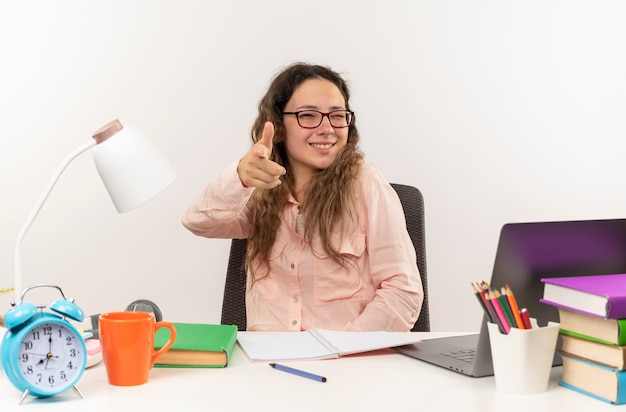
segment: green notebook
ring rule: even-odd
[[[172,347],[157,360],[155,367],[163,367],[214,368],[226,367],[234,349],[237,339],[237,326],[233,325],[186,323],[179,323],[173,322],[176,332],[176,339]],[[161,328],[155,333],[155,349],[159,349],[165,345],[169,338],[169,329]]]

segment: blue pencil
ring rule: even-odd
[[[279,364],[273,363],[268,364],[275,369],[279,370],[300,376],[314,380],[322,382],[326,382],[328,380],[324,377],[307,372]]]

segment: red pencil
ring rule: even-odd
[[[493,323],[494,321],[488,307],[488,304],[485,298],[484,293],[479,287],[472,283],[472,287],[477,298],[486,315],[489,322]]]
[[[525,329],[531,329],[532,327],[532,325],[530,321],[530,317],[528,312],[526,308],[522,308],[524,309],[521,309],[520,313],[524,326]]]

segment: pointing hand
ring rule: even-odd
[[[269,121],[265,123],[261,138],[241,160],[238,165],[237,170],[240,180],[245,186],[266,189],[271,189],[281,184],[280,176],[284,175],[286,172],[283,166],[275,162],[270,160],[273,146],[274,128],[273,124]]]

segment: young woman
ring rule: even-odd
[[[184,226],[197,235],[214,238],[248,238],[246,306],[247,330],[299,331],[314,328],[360,331],[380,330],[409,332],[418,317],[423,299],[423,290],[416,262],[415,249],[407,233],[402,206],[394,190],[378,170],[364,160],[358,146],[359,136],[349,104],[349,88],[339,74],[324,66],[298,63],[288,67],[276,76],[260,102],[258,116],[252,128],[252,146],[250,151],[211,181],[189,206],[182,219]]]

